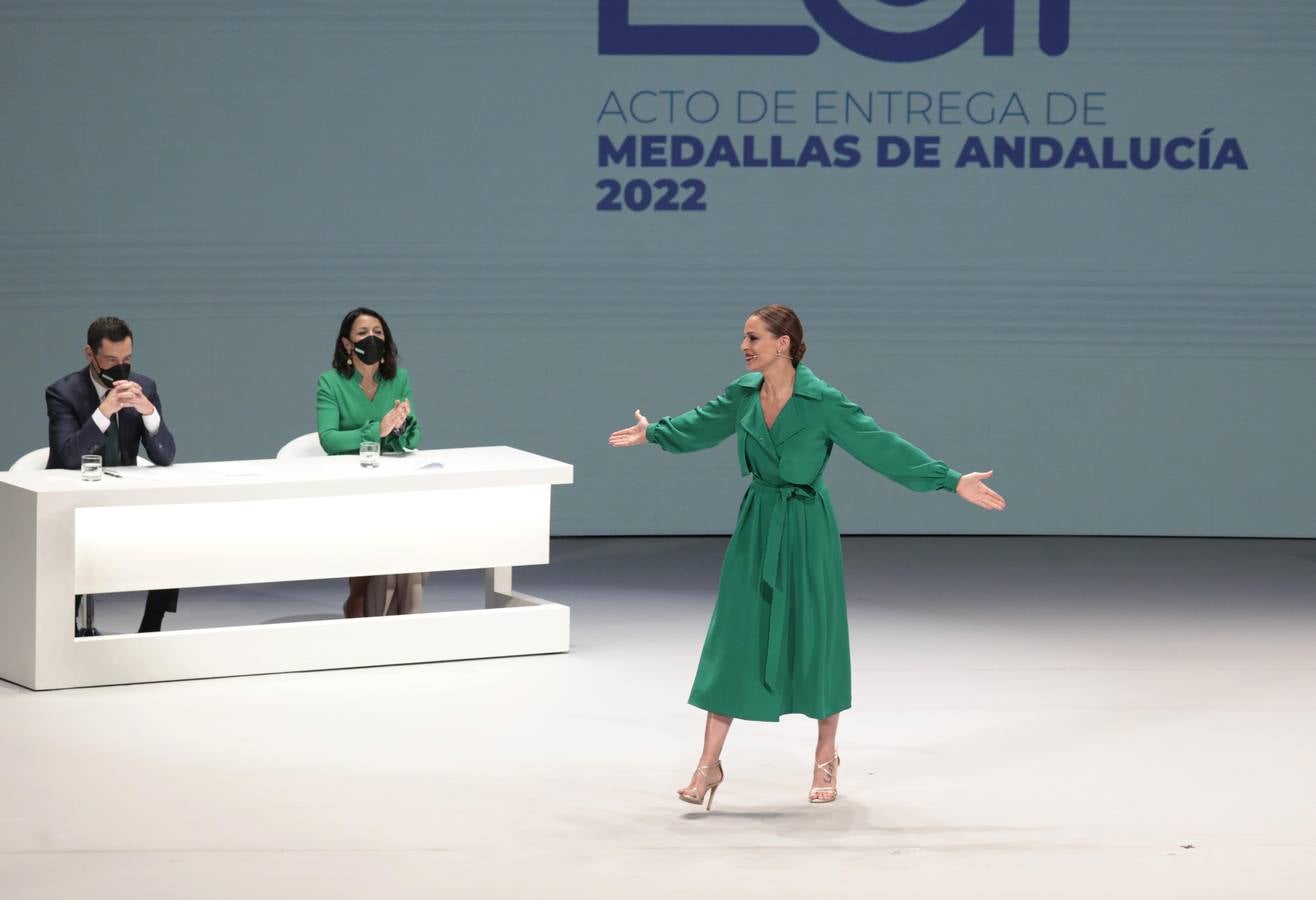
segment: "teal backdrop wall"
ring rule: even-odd
[[[709,399],[742,370],[738,336],[747,311],[771,301],[794,305],[806,323],[809,365],[889,426],[961,470],[994,468],[1010,510],[993,516],[946,497],[909,494],[838,454],[828,472],[843,530],[854,533],[1020,533],[1316,536],[1310,468],[1316,359],[1312,238],[1316,15],[1308,2],[1073,0],[1062,54],[1039,48],[1039,3],[1017,3],[1011,54],[985,54],[982,33],[923,61],[889,62],[855,53],[821,27],[801,0],[632,1],[629,24],[777,24],[813,28],[818,49],[795,56],[600,53],[599,3],[388,0],[2,0],[0,10],[0,302],[6,334],[3,464],[45,441],[43,386],[78,366],[88,320],[113,312],[136,330],[136,368],[157,378],[182,461],[265,457],[313,425],[313,394],[343,312],[359,303],[383,310],[398,335],[428,447],[510,444],[575,463],[576,484],[555,494],[556,534],[727,533],[741,492],[732,443],[689,457],[608,449],[605,438],[640,406],[653,419]],[[868,26],[913,32],[948,18],[962,3],[816,2],[808,7],[843,7]],[[676,181],[678,206],[702,190],[703,209],[654,210],[663,178]],[[627,136],[648,136],[651,165],[624,150]],[[1133,139],[1146,159],[1155,137],[1161,153],[1145,170],[1130,163]],[[599,210],[607,179],[616,179],[620,210]],[[676,145],[701,155],[697,165],[672,166]],[[997,140],[1038,155],[996,159]],[[858,161],[836,151],[847,135]]]

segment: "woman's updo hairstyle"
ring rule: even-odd
[[[797,368],[807,351],[807,346],[804,340],[802,324],[796,313],[789,307],[777,304],[763,306],[751,313],[751,317],[758,317],[773,335],[789,337],[790,341],[789,353],[792,365]]]

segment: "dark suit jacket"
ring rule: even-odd
[[[106,435],[91,418],[100,401],[87,367],[60,378],[45,390],[49,430],[49,453],[47,469],[80,469],[83,454],[104,454]],[[132,372],[128,378],[141,386],[144,394],[162,415],[161,426],[155,435],[148,435],[139,412],[131,408],[123,408],[118,412],[119,444],[123,465],[136,465],[139,447],[144,447],[149,458],[157,465],[168,465],[173,462],[176,450],[173,437],[164,421],[160,398],[154,380]]]

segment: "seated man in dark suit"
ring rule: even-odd
[[[101,317],[89,325],[84,352],[88,365],[56,381],[46,389],[49,436],[49,455],[46,469],[80,469],[83,454],[99,454],[105,466],[136,466],[140,446],[155,465],[167,466],[175,459],[174,438],[163,421],[159,396],[153,379],[129,372],[133,350],[132,332],[125,321],[115,317]],[[179,589],[150,590],[139,632],[160,631],[165,612],[176,612]]]

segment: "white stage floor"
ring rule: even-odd
[[[809,719],[735,724],[724,756],[727,778],[710,815],[675,799],[698,754],[704,714],[684,704],[716,586],[723,538],[556,540],[550,567],[517,570],[517,587],[573,607],[571,654],[36,693],[0,682],[0,898],[23,898],[671,897],[1106,898],[1312,898],[1316,884],[1316,542],[1057,538],[847,538],[855,708],[841,717],[841,800],[827,807],[806,804],[814,732]],[[167,628],[331,615],[344,598],[343,584],[322,582],[185,593]],[[426,594],[432,608],[478,604],[480,582],[466,575],[436,578]],[[133,630],[141,597],[102,599],[102,627]]]

